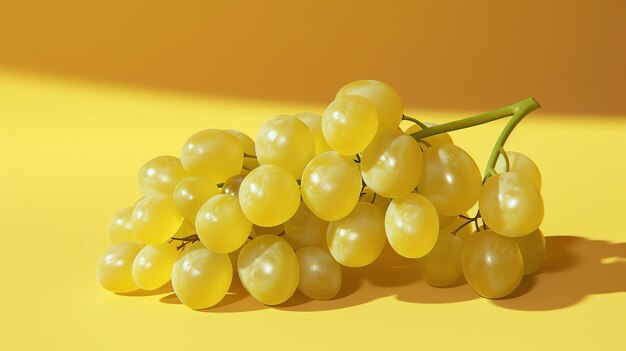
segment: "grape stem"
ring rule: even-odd
[[[402,120],[406,120],[416,124],[419,125],[422,129],[426,129],[429,127],[422,122],[414,118],[404,115],[403,114]]]
[[[478,115],[443,124],[425,128],[410,135],[416,140],[419,141],[429,136],[467,128],[490,122],[507,117],[512,117],[503,130],[497,140],[491,152],[486,168],[483,182],[491,176],[497,174],[494,168],[502,148],[513,130],[522,119],[531,112],[541,107],[537,101],[533,98],[528,98],[516,103],[500,108]]]

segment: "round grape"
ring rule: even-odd
[[[522,255],[524,268],[524,275],[528,275],[533,273],[539,269],[543,263],[546,247],[545,237],[539,228],[532,233],[525,236],[512,238],[518,246]]]
[[[430,285],[437,287],[444,287],[455,283],[462,274],[462,261],[463,241],[458,237],[443,231],[439,233],[436,244],[428,254],[417,260],[423,279]]]
[[[302,247],[296,253],[299,264],[300,277],[298,285],[298,289],[305,295],[310,298],[316,300],[328,300],[334,298],[338,293],[341,287],[342,279],[342,272],[341,267],[334,259],[327,250],[317,247]]]
[[[190,176],[184,178],[177,184],[173,195],[173,199],[179,212],[186,220],[195,221],[196,215],[198,210],[203,203],[220,192],[216,184],[212,181],[206,178],[197,176]]]
[[[506,153],[509,160],[509,167],[508,172],[516,173],[530,181],[540,192],[542,181],[540,172],[536,164],[527,156],[519,152],[507,151]],[[499,173],[503,173],[507,172],[506,165],[506,161],[501,153],[494,168]]]
[[[343,155],[354,155],[363,151],[370,143],[376,134],[378,129],[378,116],[375,107],[365,98],[355,95],[345,95],[339,97],[330,104],[326,109],[322,118],[322,129],[324,137],[330,147],[334,150]]]
[[[137,255],[132,266],[132,276],[135,282],[141,289],[148,290],[153,290],[157,289],[170,281],[173,266],[179,255],[178,251],[174,245],[165,243],[145,246]]]
[[[244,152],[243,146],[237,137],[225,131],[214,129],[208,129],[196,133],[189,138],[185,143],[181,152],[181,161],[186,171],[193,175],[204,176],[216,182],[222,182],[234,175],[239,174],[243,166]]]
[[[236,175],[229,178],[224,184],[222,188],[222,193],[227,194],[233,196],[238,196],[241,183],[245,177],[245,175]]]
[[[144,246],[138,243],[125,242],[112,245],[106,250],[100,258],[97,265],[96,272],[97,279],[104,289],[108,290],[115,293],[124,293],[138,290],[138,286],[133,279],[132,272],[132,267],[136,256]]]
[[[252,224],[245,216],[240,206],[238,198],[225,194],[220,194],[213,197],[203,204],[198,212],[195,224],[198,236],[203,244],[209,249],[218,253],[228,253],[239,249],[245,242],[252,229]]]
[[[137,242],[137,240],[134,236],[132,232],[131,221],[131,217],[134,207],[135,206],[127,207],[120,210],[114,214],[109,223],[109,236],[111,243],[115,244],[123,242]]]
[[[400,255],[409,258],[417,258],[422,257],[429,253],[436,244],[439,231],[439,223],[437,211],[431,202],[425,197],[416,193],[411,193],[399,198],[392,200],[385,216],[385,231],[389,242],[392,248]]]
[[[315,149],[315,155],[318,155],[323,152],[330,151],[331,149],[324,137],[322,130],[322,116],[316,113],[310,112],[302,112],[304,113],[299,113],[294,116],[303,122],[308,128],[312,134],[314,139]]]
[[[283,238],[288,241],[295,251],[303,247],[313,246],[325,248],[327,251],[326,234],[328,226],[328,222],[317,217],[308,207],[304,202],[301,202],[299,207],[294,216],[292,217],[284,223],[284,228],[285,234]]]
[[[140,241],[146,244],[157,244],[165,242],[173,236],[181,226],[183,219],[176,207],[174,200],[170,197],[163,195],[156,195],[146,197],[136,204],[131,217],[131,224],[133,235]]]
[[[385,83],[374,80],[362,80],[352,82],[341,88],[336,97],[347,95],[357,95],[365,98],[374,105],[379,119],[378,128],[380,131],[387,130],[395,130],[398,126],[403,116],[403,105],[398,93],[392,87]]]
[[[187,175],[185,170],[182,165],[181,160],[173,156],[160,156],[150,160],[140,168],[137,177],[140,191],[144,196],[148,196],[161,194],[163,195],[172,196],[175,187],[178,182]]]

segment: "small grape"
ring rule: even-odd
[[[241,175],[236,175],[229,178],[224,184],[222,189],[222,193],[227,194],[233,196],[238,196],[241,183],[245,177],[245,175],[239,174]]]
[[[430,285],[438,287],[444,287],[453,284],[462,274],[462,261],[463,241],[458,237],[447,232],[441,231],[438,235],[437,242],[431,251],[423,257],[417,260],[419,268],[422,274],[422,278]]]
[[[302,247],[296,253],[299,264],[300,277],[298,285],[298,289],[305,295],[314,300],[328,300],[334,298],[338,293],[341,287],[342,277],[342,272],[341,267],[328,252],[328,251],[318,247]]]
[[[195,224],[198,236],[203,244],[209,249],[218,253],[228,253],[237,250],[245,243],[252,228],[252,224],[245,216],[240,206],[238,198],[225,194],[220,194],[213,197],[203,204],[198,212]]]
[[[173,156],[160,156],[150,160],[140,168],[137,177],[140,190],[144,196],[148,196],[161,194],[163,195],[172,196],[175,187],[178,182],[187,175],[185,170],[182,165],[181,160]]]
[[[179,212],[186,220],[195,221],[196,215],[198,210],[202,204],[215,195],[219,194],[219,189],[213,181],[204,177],[194,176],[190,176],[184,178],[177,184],[173,195],[173,199]]]
[[[509,167],[508,172],[517,173],[531,182],[540,192],[541,188],[541,174],[536,164],[527,156],[519,152],[507,151],[506,153],[509,160]],[[494,168],[499,173],[507,172],[506,165],[506,161],[501,153]]]
[[[495,175],[487,179],[482,189],[479,202],[480,212],[485,224],[499,234],[511,237],[516,237],[528,235],[537,229],[543,220],[543,201],[538,190],[530,181],[516,173],[507,172]]]
[[[315,155],[315,144],[313,135],[304,122],[293,116],[277,116],[264,123],[259,130],[257,137],[256,150],[258,160],[261,165],[274,165],[282,167],[290,173],[296,179],[300,179],[304,168],[307,164]]]
[[[407,194],[414,190],[422,177],[423,167],[422,152],[417,142],[411,137],[397,130],[381,132],[362,154],[361,169],[363,179],[369,188],[378,194],[391,198],[399,197]]]
[[[133,279],[132,272],[132,267],[136,256],[145,245],[129,242],[124,242],[113,245],[106,250],[100,258],[96,270],[97,279],[104,289],[108,290],[115,293],[124,293],[138,290],[138,286]]]
[[[409,258],[417,258],[422,257],[429,253],[436,244],[439,231],[439,223],[437,211],[431,202],[425,197],[416,193],[411,193],[399,198],[392,200],[385,216],[385,230],[389,243],[396,252],[402,256]]]
[[[519,237],[514,237],[513,239],[518,246],[522,255],[524,268],[524,275],[528,275],[534,273],[539,268],[540,268],[543,262],[546,248],[546,243],[545,238],[541,230],[537,229],[532,233],[528,235]]]
[[[376,134],[378,129],[378,115],[374,106],[365,98],[355,95],[343,95],[334,100],[326,109],[322,118],[322,129],[324,137],[330,147],[335,151],[343,155],[354,155],[363,151],[370,143]]]
[[[193,309],[202,309],[212,307],[221,301],[227,293],[232,281],[233,272],[231,263],[228,255],[224,254],[216,253],[204,248],[198,248],[190,251],[181,258],[176,261],[172,270],[172,285],[175,293],[182,303]]]
[[[277,236],[269,235],[263,235],[255,238],[242,248],[239,256],[237,266],[240,279],[246,290],[257,300],[267,305],[276,305],[284,302],[292,296],[298,286],[299,278],[299,265],[297,256],[289,244],[283,239]]]
[[[239,140],[243,148],[244,153],[249,156],[256,156],[255,146],[255,142],[247,135],[241,131],[233,130],[224,130],[234,136]],[[258,158],[253,157],[245,157],[243,161],[243,169],[251,170],[259,166]]]
[[[379,119],[378,128],[381,131],[395,130],[398,126],[403,116],[403,104],[398,94],[392,87],[385,83],[374,80],[361,80],[352,82],[342,87],[337,94],[337,98],[346,95],[357,95],[365,98],[374,105]]]
[[[230,133],[225,131],[214,129],[208,129],[196,133],[189,138],[185,143],[181,152],[181,158],[182,164],[187,172],[193,175],[204,176],[216,182],[222,182],[234,175],[239,174],[243,166],[244,152],[243,146],[238,138]]]
[[[300,190],[296,181],[292,175],[281,167],[270,165],[262,165],[248,174],[242,182],[239,191],[239,199],[242,210],[249,221],[259,226],[270,227],[278,225],[283,223],[296,213],[300,200]]]
[[[345,266],[352,267],[360,267],[365,266],[375,261],[382,251],[385,244],[385,231],[384,216],[380,210],[374,205],[367,203],[359,202],[351,213],[347,216],[337,221],[330,222],[327,231],[327,242],[330,252],[337,262]]]
[[[141,289],[148,290],[153,290],[157,289],[170,281],[173,266],[179,255],[175,246],[167,243],[160,243],[162,244],[150,245],[145,246],[137,255],[132,266],[132,276],[135,282]]]
[[[350,158],[333,151],[329,151],[316,156],[307,166],[304,171],[301,184],[303,200],[312,212],[321,219],[329,221],[341,219],[346,216],[353,210],[359,199],[362,183],[358,165]]]
[[[477,232],[470,237],[463,250],[462,266],[465,277],[471,287],[480,295],[487,298],[498,298],[503,297],[511,293],[517,288],[521,281],[524,269],[522,256],[520,251],[513,239],[500,235],[490,230]]]
[[[429,147],[424,153],[424,170],[422,178],[418,186],[419,192],[431,200],[440,215],[454,216],[468,211],[476,202],[480,195],[482,181],[479,169],[473,159],[462,149],[452,144],[443,144]]]
[[[292,217],[284,223],[284,228],[285,234],[283,238],[288,241],[295,251],[303,247],[315,246],[327,249],[326,238],[326,234],[328,226],[328,222],[319,218],[308,208],[304,202],[301,202],[299,207],[294,216]]]
[[[127,207],[120,210],[114,214],[109,223],[109,236],[111,243],[115,244],[123,242],[137,242],[137,240],[134,236],[132,232],[131,223],[131,217],[134,207],[135,206]]]
[[[324,137],[322,130],[322,116],[318,114],[311,112],[303,112],[295,115],[298,119],[305,123],[308,128],[312,134],[314,139],[315,147],[315,155],[318,155],[323,152],[331,151],[331,149]]]
[[[146,244],[157,244],[165,242],[175,234],[183,222],[183,218],[177,210],[174,200],[170,197],[163,195],[155,195],[146,197],[136,204],[131,217],[131,226],[133,234],[138,240]]]

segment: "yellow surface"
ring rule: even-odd
[[[540,274],[526,280],[516,297],[495,301],[478,298],[467,285],[444,289],[432,288],[417,280],[405,261],[379,263],[378,267],[344,271],[347,280],[338,300],[313,303],[298,295],[283,306],[268,308],[235,291],[216,308],[199,313],[185,308],[168,292],[147,296],[121,296],[105,292],[95,281],[95,263],[108,244],[106,231],[109,219],[117,209],[134,203],[139,196],[134,175],[144,161],[161,154],[177,154],[187,136],[203,128],[237,128],[253,136],[263,120],[272,115],[310,110],[319,111],[324,107],[161,94],[25,76],[0,71],[0,221],[2,225],[0,311],[2,349],[79,349],[83,350],[158,349],[274,348],[308,349],[361,347],[371,349],[401,345],[417,348],[522,349],[533,346],[558,349],[626,349],[626,246],[624,242],[626,119],[620,118],[550,116],[539,110],[529,116],[510,139],[509,148],[525,153],[535,160],[543,173],[546,216],[542,227],[548,238],[548,261]],[[482,167],[503,122],[453,134],[456,143],[468,150]],[[449,113],[409,109],[408,113],[435,122],[471,115],[472,111]]]

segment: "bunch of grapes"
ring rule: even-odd
[[[275,305],[287,301],[297,289],[313,300],[333,299],[342,287],[342,267],[363,267],[375,261],[387,244],[399,255],[414,259],[426,283],[442,288],[464,278],[478,294],[488,298],[505,297],[517,288],[523,276],[534,272],[542,263],[546,243],[539,227],[543,218],[540,170],[526,155],[502,149],[507,137],[525,115],[539,107],[533,98],[480,115],[440,125],[420,121],[404,115],[401,99],[391,87],[377,80],[354,81],[341,89],[322,115],[310,112],[272,117],[262,125],[254,141],[240,131],[209,129],[193,134],[183,145],[180,157],[160,156],[148,161],[138,172],[139,188],[143,197],[132,206],[120,210],[111,220],[109,233],[112,245],[100,258],[96,275],[102,287],[115,293],[157,289],[171,281],[175,293],[185,306],[198,310],[216,305],[227,293],[234,279],[239,279],[247,291],[262,304]],[[447,132],[484,123],[503,117],[512,117],[494,147],[484,178],[470,155],[455,144]],[[403,118],[415,124],[403,132],[398,126]],[[467,214],[478,202],[478,211],[473,217]]]

